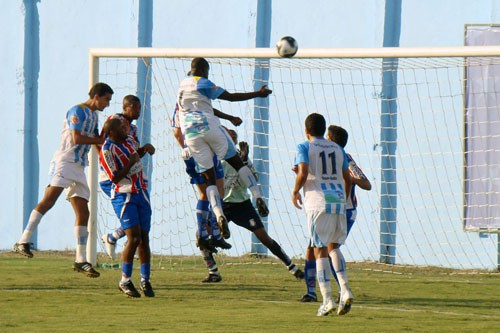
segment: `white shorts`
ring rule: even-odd
[[[50,167],[49,176],[51,177],[50,186],[65,188],[68,200],[73,197],[80,197],[88,201],[90,196],[90,191],[88,186],[84,168],[81,164],[61,161],[52,161]]]
[[[214,167],[213,156],[214,152],[216,154],[219,161],[227,159],[236,155],[236,150],[232,141],[232,140],[226,130],[220,126],[218,126],[194,137],[186,138],[185,141],[193,157],[197,163],[197,172],[201,173],[213,167]]]
[[[347,226],[345,214],[333,214],[322,211],[307,211],[308,227],[311,246],[318,248],[326,247],[331,243],[344,244],[347,236]]]

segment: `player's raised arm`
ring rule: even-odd
[[[268,89],[266,85],[264,85],[258,90],[253,92],[249,92],[239,93],[241,92],[232,93],[225,91],[221,94],[219,95],[218,99],[226,100],[229,101],[233,102],[238,101],[243,101],[255,98],[264,98],[271,94],[272,90]]]

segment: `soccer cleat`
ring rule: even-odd
[[[340,298],[338,306],[337,313],[339,315],[344,315],[348,313],[351,309],[353,298],[352,292],[348,289],[347,290],[343,292],[341,297]]]
[[[317,302],[317,296],[315,295],[304,294],[299,301],[302,302],[306,303],[311,302]]]
[[[199,238],[197,238],[196,245],[200,250],[205,251],[211,252],[213,253],[217,253],[218,251],[209,239]]]
[[[216,283],[221,281],[222,279],[221,275],[219,274],[209,274],[206,278],[201,281],[201,282],[206,283]]]
[[[327,316],[332,313],[333,313],[335,309],[335,305],[332,299],[329,299],[328,301],[320,306],[317,312],[317,316]]]
[[[114,243],[110,241],[109,240],[108,234],[104,234],[101,238],[103,242],[105,245],[106,252],[111,259],[114,260],[116,259],[116,243]]]
[[[26,257],[31,258],[33,257],[33,253],[31,251],[31,247],[30,243],[15,243],[13,247],[13,251],[22,255]]]
[[[133,284],[131,280],[130,280],[125,283],[119,283],[119,290],[123,293],[130,298],[139,298],[142,296],[141,295],[137,290]]]
[[[266,204],[262,198],[257,198],[256,200],[256,204],[258,212],[261,217],[267,217],[269,214],[269,210]]]
[[[305,278],[304,274],[295,264],[291,264],[288,268],[290,273],[298,280],[301,280]]]
[[[88,277],[92,278],[96,278],[100,276],[100,273],[95,270],[94,269],[90,263],[86,262],[80,263],[74,262],[72,267],[74,271],[82,273]]]
[[[221,233],[224,239],[226,239],[230,238],[230,232],[228,222],[225,216],[219,216],[218,220],[217,218],[217,223],[221,231]]]
[[[210,238],[209,242],[213,247],[217,247],[223,249],[231,249],[232,247],[232,245],[224,240],[223,238],[218,239]]]
[[[155,294],[149,281],[141,281],[141,285],[140,288],[144,294],[145,297],[155,297]]]

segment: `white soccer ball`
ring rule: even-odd
[[[298,44],[296,40],[292,37],[288,36],[284,36],[286,37],[283,37],[278,41],[276,45],[277,51],[279,56],[288,58],[292,57],[297,53],[298,49]]]

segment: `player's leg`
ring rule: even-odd
[[[347,209],[346,212],[347,234],[347,237],[349,234],[351,229],[355,222],[356,214],[356,209]],[[334,267],[331,261],[330,259],[330,261],[332,273],[338,287],[338,295],[336,301],[335,299],[335,303],[339,303],[341,294],[341,287]],[[328,252],[330,253],[333,249],[334,248],[333,243],[332,243],[328,245]]]
[[[146,297],[154,297],[155,295],[154,291],[150,282],[151,268],[151,254],[149,237],[149,233],[151,226],[151,218],[152,212],[150,204],[148,192],[145,191],[138,194],[139,203],[138,208],[139,208],[140,228],[141,241],[138,247],[138,254],[141,262],[140,273],[141,278],[140,287]]]
[[[262,197],[257,181],[255,177],[249,168],[243,162],[238,154],[231,157],[226,159],[226,160],[238,173],[241,179],[245,184],[252,194],[253,197],[256,201],[256,205],[260,216],[264,217],[268,216],[269,212],[268,208],[265,202]]]
[[[124,230],[120,227],[111,232],[103,234],[101,237],[102,242],[104,243],[106,252],[111,259],[116,260],[116,241],[125,236]],[[99,182],[99,185],[103,193],[109,198],[111,198],[111,194],[113,186],[112,182],[108,179],[106,174],[101,170],[102,173],[104,173],[102,177],[106,178],[106,179]]]
[[[33,254],[31,251],[30,241],[33,234],[39,225],[44,214],[53,207],[62,192],[64,188],[56,186],[49,186],[45,188],[45,193],[43,198],[32,211],[25,229],[18,242],[14,244],[14,251],[20,254],[29,258],[33,258]]]
[[[314,253],[316,260],[316,271],[318,285],[321,293],[323,301],[317,313],[318,316],[324,316],[332,313],[335,308],[335,304],[332,297],[332,291],[330,281],[331,272],[328,254],[327,246],[332,240],[335,232],[334,215],[321,211],[307,211],[308,227],[309,235],[311,244],[314,248]]]
[[[89,217],[88,200],[78,196],[74,196],[69,198],[71,204],[75,213],[75,220],[74,233],[76,240],[76,252],[75,261],[73,265],[73,269],[78,272],[80,272],[91,278],[99,277],[100,273],[96,271],[88,261],[86,255],[88,236],[88,223]]]
[[[136,298],[141,296],[137,289],[135,287],[131,280],[133,269],[133,264],[134,256],[139,245],[141,241],[141,235],[140,224],[135,225],[131,227],[123,226],[127,237],[127,242],[123,248],[122,257],[122,268],[121,279],[119,283],[119,290],[129,297]]]
[[[317,316],[324,316],[328,315],[334,311],[335,307],[334,302],[332,296],[332,291],[330,281],[331,271],[328,258],[328,253],[326,245],[321,247],[315,247],[314,250],[316,261],[317,279],[323,301],[320,307],[317,312]]]
[[[316,263],[313,246],[308,246],[306,250],[305,259],[305,265],[304,269],[306,288],[306,294],[303,295],[300,300],[302,302],[317,302],[316,285]]]
[[[340,297],[337,314],[342,315],[347,314],[350,310],[353,299],[352,293],[349,287],[347,275],[345,259],[340,249],[340,245],[344,243],[347,236],[347,229],[346,216],[342,214],[333,214],[335,220],[333,224],[335,228],[334,236],[332,238],[332,250],[328,253],[340,286]]]
[[[208,276],[204,279],[201,281],[204,283],[210,283],[219,282],[223,279],[222,278],[218,269],[217,264],[213,256],[213,252],[212,251],[204,250],[200,250],[204,261],[208,270]]]
[[[208,224],[210,228],[210,241],[213,246],[223,249],[228,249],[232,248],[232,245],[225,241],[222,234],[221,230],[217,222],[216,216],[211,209],[208,216]],[[216,185],[221,196],[224,197],[224,174],[222,166],[217,160],[215,156],[214,158],[215,167],[216,173]],[[226,215],[226,220],[228,220],[227,217]]]

